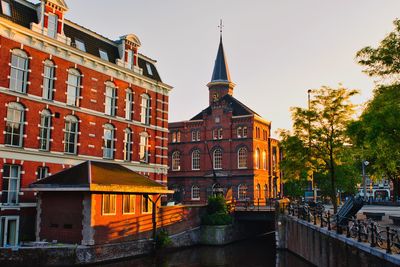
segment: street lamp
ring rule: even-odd
[[[308,113],[309,111],[308,118],[308,153],[309,161],[311,158],[311,121],[310,114],[311,100],[311,96],[312,90],[310,89],[309,88],[307,92],[308,98]],[[311,189],[313,193],[313,199],[315,203],[317,199],[316,189],[315,187],[314,180],[313,171],[311,171]]]
[[[363,186],[363,192],[364,196],[363,197],[364,201],[367,201],[366,192],[367,194],[366,186],[366,182],[365,167],[369,165],[369,162],[365,160],[363,160],[362,163],[362,170]]]

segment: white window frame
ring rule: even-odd
[[[149,75],[153,76],[154,75],[152,70],[151,67],[150,63],[146,62],[146,68]]]
[[[3,169],[3,186],[4,184],[4,180],[8,180],[7,190],[4,189],[6,188],[2,188],[2,196],[7,193],[7,199],[5,203],[2,204],[4,205],[8,205],[13,206],[18,205],[19,201],[20,184],[21,180],[21,167],[20,165],[10,164],[4,164]],[[8,176],[6,176],[6,168],[9,168],[9,172]],[[13,169],[16,170],[16,176],[13,176]],[[14,196],[15,200],[13,201],[12,197],[13,198]]]
[[[131,161],[132,159],[132,130],[128,128],[127,127],[124,131],[124,161]]]
[[[111,82],[107,82],[106,84],[105,91],[105,114],[111,116],[115,116],[116,114],[116,99],[117,101],[116,89],[115,84]]]
[[[72,68],[68,70],[67,89],[67,99],[66,104],[68,105],[75,106],[79,106],[80,91],[81,85],[81,73],[76,69]]]
[[[79,122],[77,118],[76,117],[72,115],[68,115],[65,119],[64,136],[64,153],[71,154],[77,154],[77,147]],[[70,147],[71,143],[73,146],[73,151],[70,151]],[[71,129],[75,128],[75,130],[74,131]]]
[[[191,163],[192,161],[192,170],[200,170],[200,161],[201,155],[200,150],[196,149],[193,152],[192,150],[192,155],[191,159],[192,157]]]
[[[7,1],[1,0],[2,13],[7,16],[12,16],[11,9],[11,5],[9,1]]]
[[[136,210],[136,195],[132,194],[124,194],[122,195],[123,201],[123,214],[135,214]],[[129,211],[125,211],[126,206],[126,202],[128,198],[129,204]],[[133,211],[131,211],[132,205],[133,203]],[[133,198],[133,202],[132,204],[132,200]]]
[[[40,180],[47,177],[49,174],[49,167],[45,166],[39,166],[37,169],[37,179]]]
[[[222,139],[223,137],[223,128],[219,128],[218,131],[218,139]]]
[[[246,147],[242,147],[238,149],[237,155],[237,159],[238,169],[247,169],[248,153],[247,149]]]
[[[133,92],[129,87],[126,91],[125,106],[125,119],[130,120],[132,120],[133,116],[132,117],[134,108],[133,106],[134,102],[134,96]]]
[[[243,134],[242,129],[242,127],[238,127],[237,130],[237,138],[242,138]]]
[[[19,103],[15,102],[9,102],[7,108],[6,122],[5,133],[5,145],[15,147],[22,147],[23,145],[24,132],[25,116],[25,110],[23,106]],[[17,137],[17,143],[14,143],[14,138]]]
[[[213,169],[216,170],[222,169],[222,150],[219,148],[218,148],[213,151]]]
[[[172,158],[171,163],[172,167],[171,165],[173,171],[180,171],[180,167],[181,153],[179,151],[175,151],[172,153],[171,160]]]
[[[50,147],[50,143],[51,129],[52,116],[49,110],[45,109],[41,112],[40,116],[39,133],[39,150],[48,151]]]
[[[48,16],[48,20],[47,35],[52,38],[56,38],[58,29],[58,16],[55,14],[49,13]]]
[[[146,132],[142,132],[141,134],[140,132],[140,141],[139,145],[140,149],[139,150],[139,154],[140,162],[144,163],[148,163],[149,161],[149,156],[148,139],[149,137],[147,133]]]
[[[128,50],[128,55],[127,59],[128,67],[129,69],[133,69],[134,63],[134,51],[132,50]]]
[[[107,124],[104,125],[103,140],[103,158],[108,159],[113,159],[114,157],[114,143],[115,129],[113,125],[107,123]]]
[[[150,123],[150,96],[146,94],[142,94],[141,97],[141,123],[144,124],[149,125]]]
[[[44,62],[43,79],[42,98],[48,100],[53,100],[53,93],[55,81],[55,66],[52,60],[47,60]]]
[[[191,200],[199,201],[200,199],[200,187],[197,185],[193,185],[191,188]]]
[[[117,211],[116,203],[117,195],[115,194],[102,194],[102,215],[116,215],[116,209]],[[108,207],[109,209],[110,210],[106,211],[105,198],[106,200],[105,196],[109,196],[109,202],[110,206]],[[112,202],[112,198],[113,200],[113,205]],[[111,209],[114,208],[114,210]]]
[[[17,247],[19,243],[19,216],[0,216],[0,243],[0,247]],[[8,228],[9,221],[15,221],[16,225],[15,234],[14,239],[15,237],[15,243],[16,244],[12,245],[7,244],[8,236]],[[2,231],[1,233],[1,229],[4,229],[4,234]],[[3,226],[2,224],[4,224],[4,228]]]
[[[29,62],[29,58],[26,52],[22,50],[18,49],[12,50],[11,59],[10,79],[9,90],[25,94],[27,92],[28,78],[29,69],[28,68]]]
[[[243,138],[247,138],[248,132],[248,128],[247,127],[243,127],[242,130],[242,136]]]
[[[239,184],[238,187],[238,200],[245,200],[247,199],[248,189],[247,185],[245,184]]]

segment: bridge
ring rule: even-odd
[[[236,206],[234,207],[234,211],[233,213],[236,220],[241,221],[265,222],[273,222],[275,219],[275,209],[273,205],[264,205],[266,206],[260,205],[256,206],[252,205],[251,206],[247,206],[239,205],[241,206]]]

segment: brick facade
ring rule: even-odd
[[[10,202],[5,199],[10,186],[7,179],[1,174],[0,192],[3,196],[0,212],[3,223],[10,218],[17,218],[19,236],[18,240],[33,240],[36,200],[35,193],[23,190],[38,179],[38,167],[47,167],[48,175],[53,174],[87,160],[93,160],[117,162],[156,181],[166,184],[167,172],[168,94],[172,88],[162,82],[152,59],[138,53],[141,41],[133,34],[122,37],[117,41],[113,41],[65,19],[66,7],[57,6],[61,1],[42,1],[43,7],[26,1],[17,1],[11,0],[12,17],[0,13],[0,117],[5,119],[0,125],[0,169],[2,173],[9,166],[19,166],[17,191],[18,199]],[[17,103],[23,107],[23,133],[22,142],[17,146],[8,146],[6,140],[8,107],[9,103]],[[27,70],[26,87],[24,91],[11,90],[11,81],[12,55],[20,50],[27,55]],[[64,153],[66,117],[71,115],[78,119],[77,142],[77,153]],[[40,113],[47,109],[51,115],[51,130],[48,150],[39,150]],[[77,106],[67,104],[68,74],[69,69],[76,69],[80,74],[80,85]],[[53,98],[49,100],[43,96],[44,76],[44,60],[51,60],[55,66]],[[113,116],[105,114],[106,82],[114,83],[116,89],[115,108],[116,112]],[[113,146],[113,155],[111,159],[104,158],[104,124],[110,124],[114,127]],[[147,163],[140,160],[140,136],[144,132],[148,137],[147,151],[148,157]],[[57,25],[57,34],[53,37],[48,36],[48,17],[53,12],[58,16]],[[130,129],[132,133],[130,160],[124,160],[125,139],[125,129]],[[147,95],[149,99],[149,122],[142,123],[142,95]],[[127,90],[132,90],[132,118],[127,119],[125,115]],[[86,51],[79,50],[77,46],[78,39],[86,43]],[[100,49],[108,52],[108,60],[101,58]],[[37,9],[46,10],[42,18],[38,17]],[[7,245],[3,235],[0,239],[0,246]],[[132,53],[132,63],[128,62],[128,53]],[[22,224],[29,221],[27,226]]]
[[[279,142],[271,137],[271,123],[260,116],[233,97],[233,89],[235,85],[231,82],[221,40],[213,73],[212,81],[208,84],[210,105],[204,110],[190,120],[186,121],[169,123],[169,157],[170,166],[168,176],[168,182],[169,188],[175,190],[175,201],[194,204],[201,203],[206,203],[209,196],[217,192],[216,187],[220,187],[226,197],[242,201],[247,200],[263,203],[269,198],[274,198],[280,195],[280,180],[279,161],[280,157]],[[222,166],[213,166],[216,150],[222,152]],[[194,151],[200,151],[199,168],[193,166]],[[239,167],[239,152],[243,148],[245,161]],[[198,187],[198,193],[193,194],[193,189]],[[256,159],[258,154],[259,159],[258,164]],[[238,187],[242,188],[240,193]]]

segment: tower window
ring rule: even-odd
[[[58,16],[54,14],[49,14],[48,17],[48,30],[47,32],[49,37],[54,38],[56,37],[57,33],[58,20]]]
[[[146,63],[146,65],[147,71],[149,75],[153,75],[152,68],[151,70],[151,65],[148,63]]]

